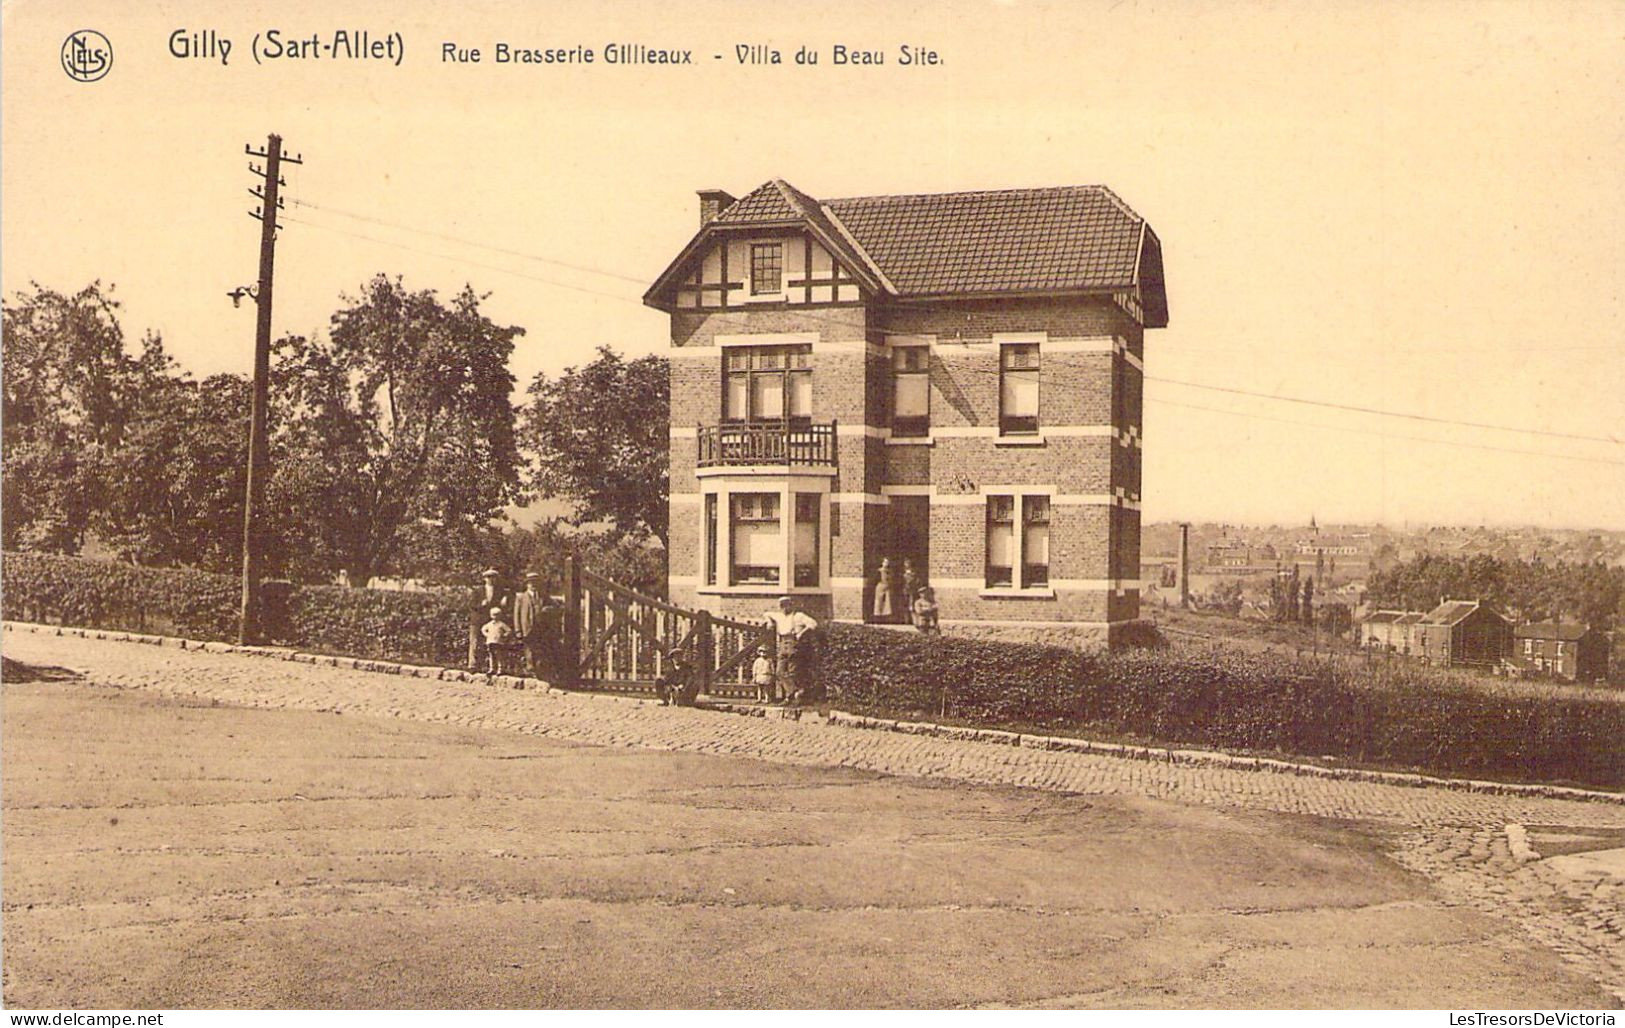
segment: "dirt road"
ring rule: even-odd
[[[1495,858],[1495,830],[1480,824],[1430,829],[1418,846],[1414,827],[1145,798],[994,787],[689,752],[593,746],[495,728],[298,709],[252,709],[143,688],[116,666],[130,645],[6,638],[8,657],[77,657],[90,679],[4,686],[4,991],[8,1006],[1040,1006],[1585,1007],[1618,1005],[1594,976],[1393,861],[1395,849],[1457,867],[1455,845]],[[179,664],[199,685],[278,672],[278,662],[203,654]],[[324,680],[339,691],[385,677],[325,669]]]

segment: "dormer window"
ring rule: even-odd
[[[750,248],[750,262],[751,272],[750,291],[752,296],[780,294],[783,290],[783,247],[781,243],[768,243],[752,244]]]

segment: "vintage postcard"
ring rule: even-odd
[[[3,1004],[65,1023],[181,1024],[199,1011],[856,1009],[1403,1010],[1427,1024],[1615,1025],[1625,994],[1625,7],[1616,2],[848,2],[68,2],[0,4],[3,721]]]

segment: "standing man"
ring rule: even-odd
[[[527,671],[532,677],[545,678],[542,656],[543,644],[543,613],[545,598],[539,589],[541,576],[536,572],[527,572],[525,576],[525,587],[523,591],[515,595],[513,602],[513,626],[518,640],[523,646]]]
[[[776,632],[777,659],[775,671],[775,688],[777,701],[793,705],[801,702],[806,672],[804,654],[800,652],[805,635],[818,627],[816,620],[804,612],[793,610],[794,601],[791,596],[783,596],[779,602],[779,609],[765,616]]]
[[[500,581],[500,572],[494,568],[487,568],[482,574],[482,584],[471,589],[468,605],[469,620],[468,653],[468,670],[481,671],[484,652],[482,627],[490,617],[491,608],[501,608],[504,618],[512,615],[512,596]]]

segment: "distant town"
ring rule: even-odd
[[[1301,526],[1248,526],[1220,523],[1153,523],[1143,526],[1140,587],[1147,610],[1184,606],[1244,618],[1280,621],[1283,605],[1298,609],[1300,589],[1310,613],[1294,608],[1285,620],[1333,627],[1362,649],[1410,657],[1432,664],[1466,666],[1504,673],[1584,680],[1608,678],[1610,643],[1605,629],[1618,618],[1610,588],[1625,567],[1625,532],[1595,529],[1555,529],[1526,526],[1426,526],[1398,529],[1382,525],[1321,524],[1312,516]],[[1428,565],[1482,572],[1462,578],[1447,571],[1420,580],[1472,588],[1422,597],[1401,585],[1405,571]],[[1527,569],[1535,576],[1569,583],[1556,589],[1507,583],[1508,573],[1484,567]]]

